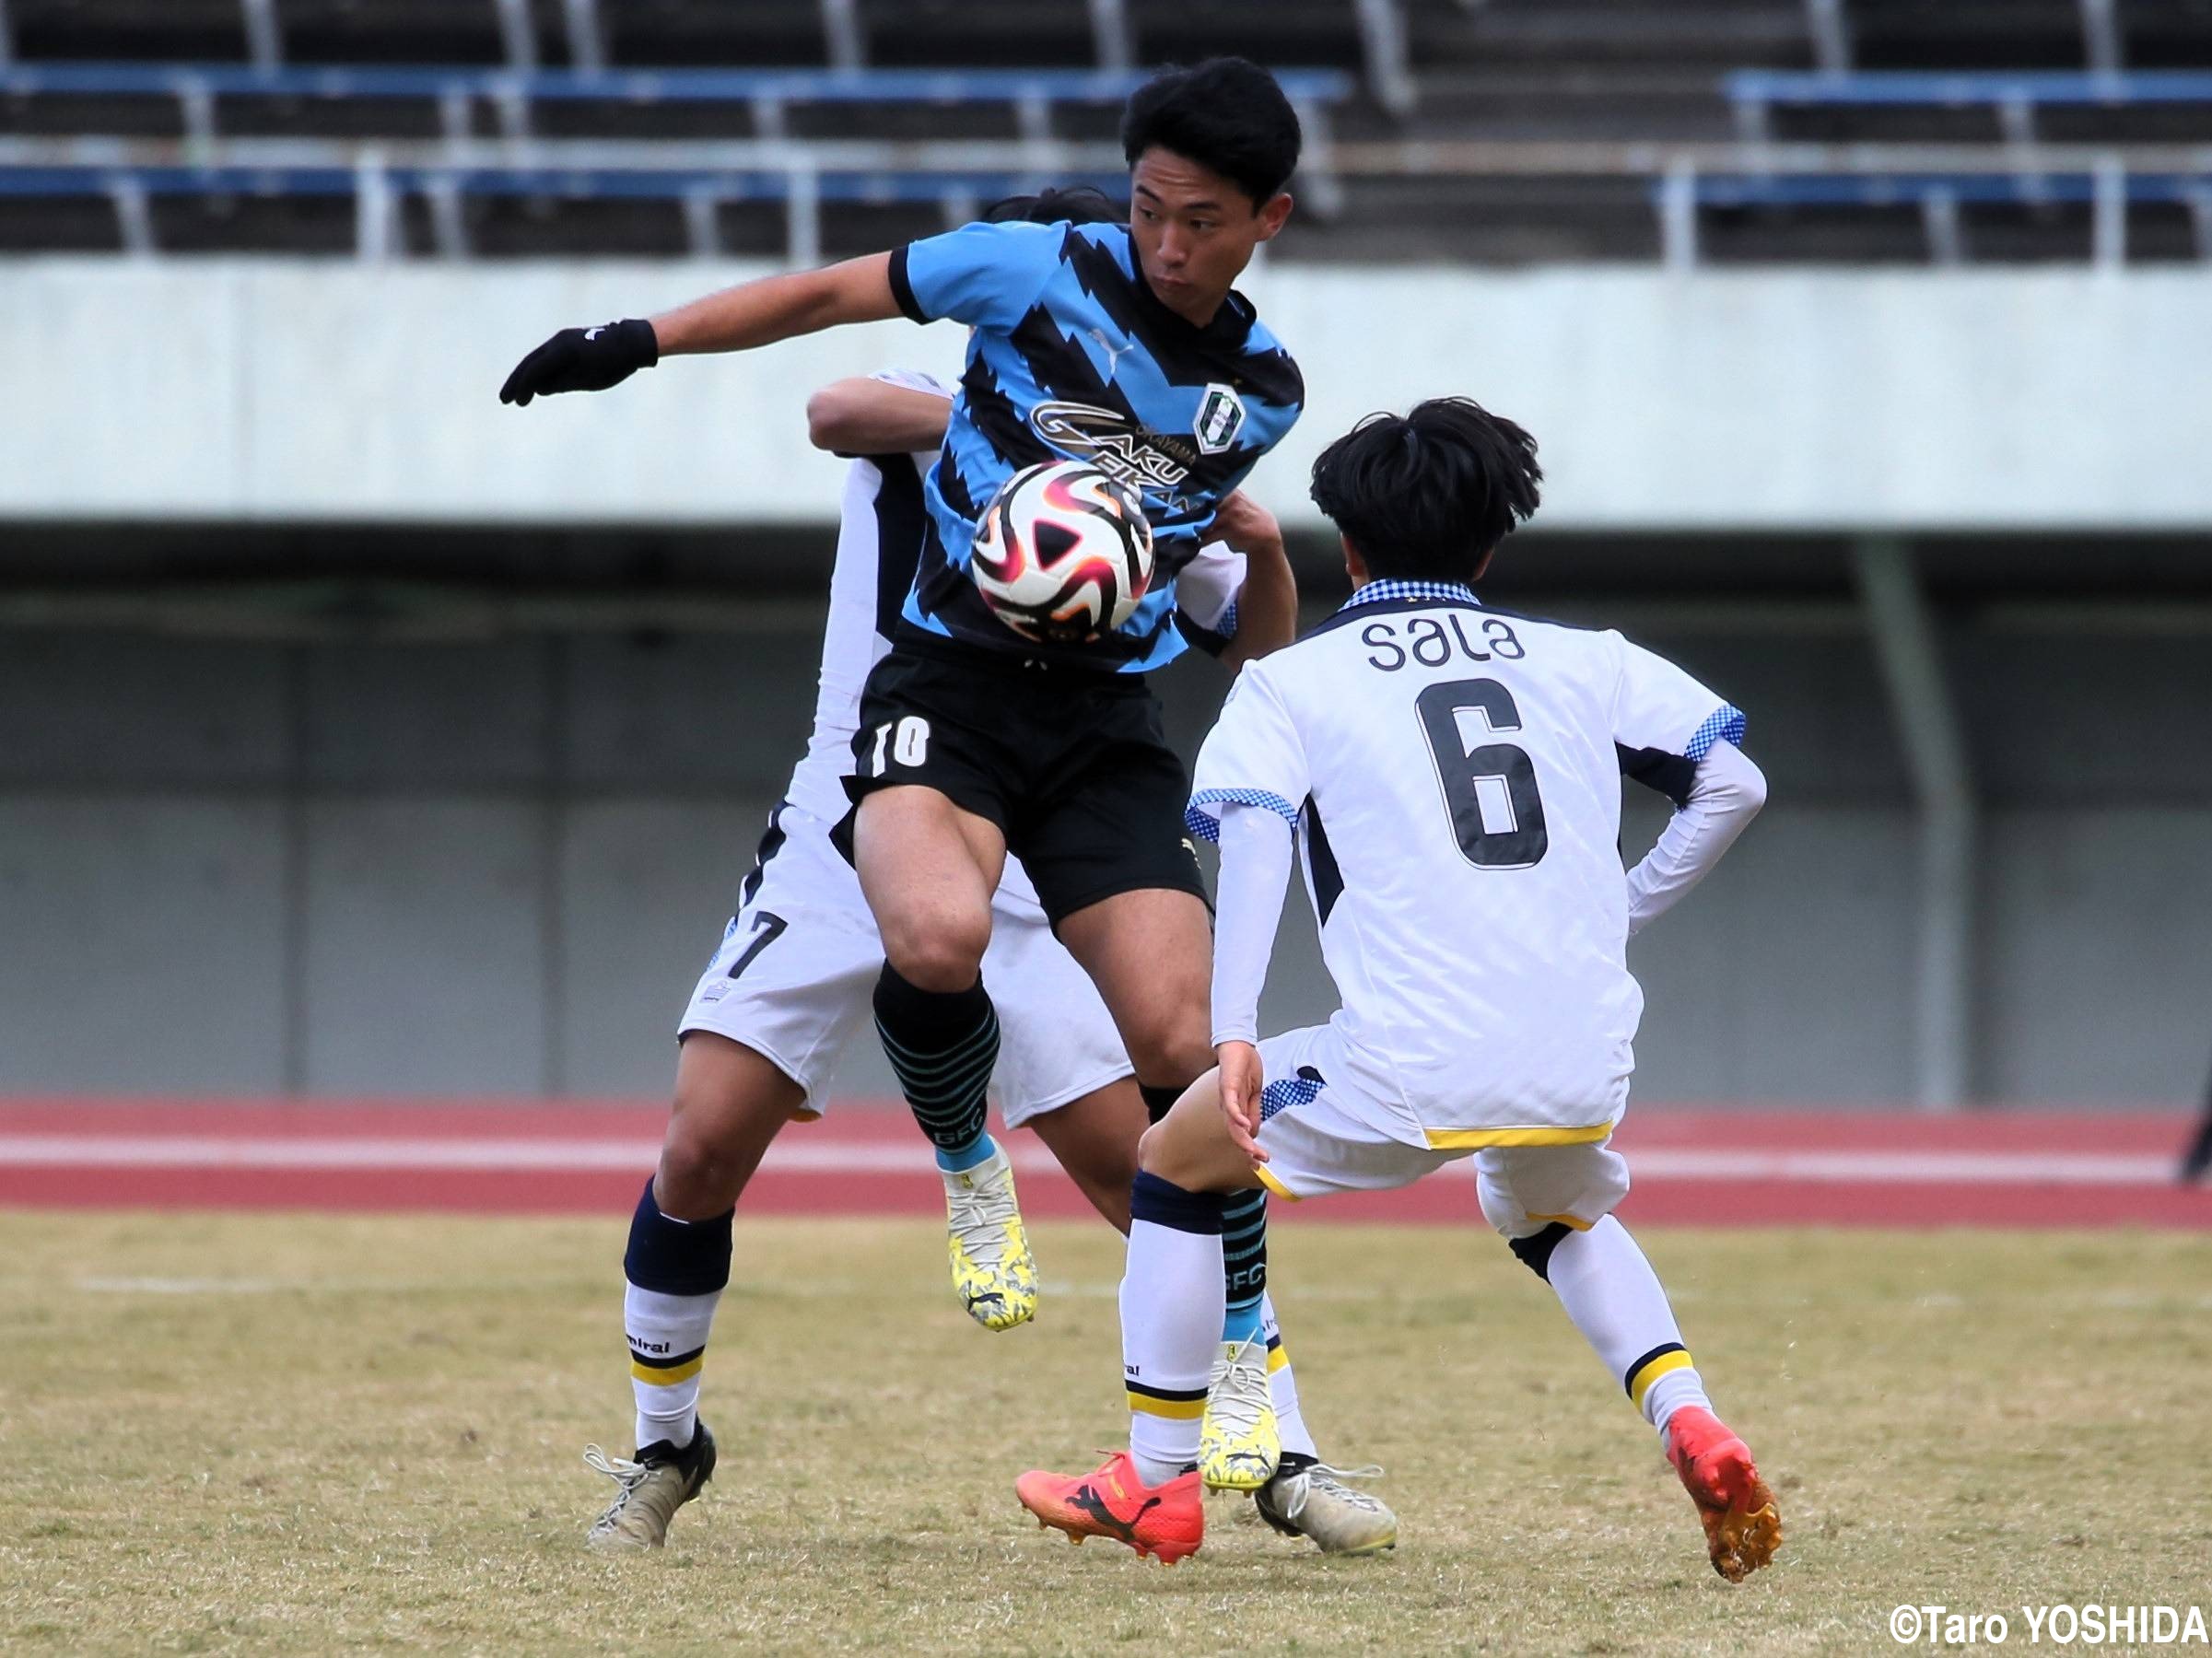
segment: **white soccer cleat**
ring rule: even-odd
[[[691,1442],[680,1450],[664,1442],[641,1449],[635,1460],[610,1456],[595,1445],[588,1446],[583,1456],[588,1466],[615,1481],[618,1492],[611,1504],[587,1531],[587,1546],[601,1552],[642,1551],[662,1547],[675,1510],[696,1498],[713,1475],[717,1458],[716,1442],[703,1422],[697,1422]]]
[[[1200,1442],[1199,1468],[1205,1487],[1216,1489],[1258,1490],[1275,1475],[1282,1454],[1267,1365],[1265,1340],[1256,1337],[1240,1342],[1224,1341],[1211,1374]]]
[[[1307,1456],[1285,1454],[1273,1478],[1254,1493],[1256,1510],[1270,1525],[1285,1535],[1310,1538],[1326,1554],[1365,1555],[1396,1547],[1399,1522],[1392,1510],[1370,1494],[1346,1486],[1345,1480],[1381,1477],[1381,1468],[1338,1469]]]
[[[1017,1205],[1011,1165],[1002,1147],[981,1163],[958,1173],[942,1171],[947,1195],[949,1258],[954,1289],[969,1315],[989,1329],[1000,1332],[1033,1319],[1038,1302],[1036,1272]]]

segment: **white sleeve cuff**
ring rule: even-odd
[[[1699,764],[1686,801],[1673,815],[1644,858],[1627,873],[1630,936],[1677,904],[1710,871],[1764,803],[1767,785],[1760,769],[1724,737],[1712,741]]]
[[[1220,803],[1217,822],[1222,858],[1217,896],[1211,1008],[1213,1045],[1228,1041],[1258,1042],[1258,1004],[1264,983],[1293,857],[1293,811],[1284,812],[1273,805],[1232,800]]]

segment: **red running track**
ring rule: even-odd
[[[24,1207],[622,1214],[631,1207],[656,1154],[663,1113],[659,1105],[474,1100],[296,1103],[47,1098],[0,1102],[0,1205]],[[2212,1193],[2176,1186],[2171,1169],[2192,1123],[2182,1114],[2016,1111],[1934,1118],[1901,1112],[1701,1110],[1660,1105],[1633,1111],[1616,1142],[1631,1158],[1636,1185],[1621,1212],[1632,1221],[1678,1224],[2212,1228]],[[792,1127],[778,1142],[743,1200],[746,1214],[938,1214],[942,1203],[925,1148],[903,1109],[872,1102],[840,1105],[825,1122]],[[1466,1163],[1401,1192],[1331,1198],[1298,1211],[1337,1220],[1481,1224]],[[1087,1206],[1031,1135],[1012,1136],[1026,1211],[1034,1216],[1088,1214]]]

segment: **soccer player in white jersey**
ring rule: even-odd
[[[635,1458],[612,1458],[593,1446],[586,1459],[618,1482],[617,1496],[589,1533],[596,1547],[659,1547],[675,1512],[713,1473],[716,1442],[696,1413],[705,1348],[729,1267],[733,1207],[768,1145],[787,1122],[819,1117],[840,1055],[867,1022],[883,946],[853,870],[832,846],[863,683],[888,644],[920,547],[921,481],[945,433],[952,390],[928,376],[903,372],[836,383],[809,400],[810,434],[818,448],[850,455],[812,736],[741,891],[740,905],[682,1020],[675,1099],[658,1172],[638,1200],[626,1252],[625,1316],[637,1410]],[[1002,1046],[991,1088],[1007,1127],[1034,1128],[1101,1214],[1126,1232],[1137,1141],[1150,1118],[1105,1003],[1052,931],[1020,865],[1011,861],[994,899],[994,932],[985,968],[1002,1012]],[[1178,627],[1233,665],[1290,638],[1295,590],[1272,518],[1237,496],[1178,589]],[[1395,1516],[1321,1461],[1299,1415],[1295,1381],[1271,1310],[1262,1301],[1269,1393],[1286,1425],[1283,1469],[1255,1497],[1270,1522],[1331,1552],[1366,1552],[1395,1541]],[[946,1173],[955,1282],[964,1258],[992,1257],[1020,1221],[1010,1197]],[[1019,198],[996,211],[1080,211],[1082,200],[1053,193],[1037,208]]]
[[[1198,761],[1190,822],[1222,847],[1211,1022],[1218,1062],[1143,1138],[1121,1302],[1131,1444],[1089,1476],[1023,1475],[1016,1489],[1032,1513],[1073,1535],[1110,1535],[1172,1562],[1201,1545],[1200,1472],[1265,1477],[1277,1451],[1265,1397],[1217,1432],[1165,1407],[1206,1378],[1220,1330],[1223,1211],[1235,1194],[1259,1185],[1292,1200],[1399,1186],[1472,1153],[1483,1214],[1541,1278],[1652,1426],[1700,1512],[1715,1569],[1733,1582],[1767,1563],[1781,1539],[1780,1517],[1745,1445],[1715,1419],[1657,1277],[1612,1211],[1629,1189],[1628,1165],[1607,1143],[1625,1110],[1642,995],[1625,963],[1625,941],[1703,877],[1763,801],[1763,778],[1739,750],[1744,716],[1680,670],[1619,636],[1489,612],[1471,590],[1501,540],[1536,508],[1540,474],[1527,434],[1461,399],[1367,419],[1317,461],[1312,496],[1340,531],[1354,594],[1337,615],[1294,645],[1245,667]],[[1341,1007],[1328,1024],[1258,1040],[1254,1016],[1296,841]],[[1623,772],[1669,792],[1679,809],[1649,855],[1624,875],[1617,848]]]

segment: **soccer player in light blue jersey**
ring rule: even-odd
[[[953,1281],[973,1317],[996,1330],[1034,1315],[1037,1282],[1006,1158],[985,1128],[985,1092],[1000,1053],[999,1019],[980,970],[991,936],[991,896],[1010,854],[1027,870],[1054,934],[1089,975],[1111,1014],[1154,1119],[1211,1063],[1205,1010],[1211,937],[1204,888],[1181,823],[1187,784],[1143,675],[1181,652],[1175,578],[1197,554],[1223,504],[1299,415],[1305,392],[1295,363],[1232,285],[1287,219],[1301,136],[1295,113],[1270,76],[1245,60],[1222,59],[1158,76],[1129,100],[1121,134],[1131,169],[1129,225],[975,225],[890,252],[740,286],[659,316],[562,332],[522,359],[501,393],[518,405],[544,393],[608,388],[664,356],[754,348],[844,323],[907,317],[968,323],[971,345],[943,446],[927,478],[916,576],[891,647],[867,681],[846,789],[854,810],[839,828],[883,941],[885,963],[872,999],[878,1033],[946,1180]],[[966,572],[979,517],[1003,482],[1025,466],[1063,459],[1097,466],[1139,495],[1155,536],[1154,582],[1127,623],[1081,643],[1040,646],[1014,633],[986,608]],[[1235,1216],[1226,1264],[1226,1319],[1203,1409],[1247,1410],[1267,1398],[1265,1195],[1254,1194]]]

